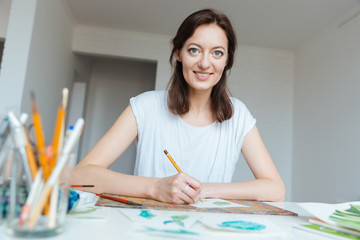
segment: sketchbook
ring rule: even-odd
[[[246,200],[225,200],[235,204],[239,204],[245,207],[220,207],[198,208],[194,206],[186,204],[187,205],[176,205],[157,201],[157,200],[141,198],[129,197],[117,195],[111,195],[113,196],[117,196],[122,198],[142,205],[141,207],[127,204],[103,198],[99,198],[97,202],[96,201],[96,206],[106,207],[125,208],[134,208],[162,210],[177,211],[183,211],[206,212],[222,213],[245,214],[274,215],[291,216],[298,216],[298,214],[290,211],[286,210],[267,204],[263,202]]]

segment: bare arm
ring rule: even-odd
[[[284,184],[263,142],[256,126],[255,125],[245,137],[242,148],[242,152],[247,163],[256,179],[248,182],[230,183],[203,183],[202,188],[201,197],[231,199],[240,199],[266,201],[283,201],[285,197],[285,189]]]
[[[184,173],[179,174],[166,178],[154,178],[129,175],[116,172],[108,169],[135,139],[138,134],[136,120],[134,115],[130,106],[128,106],[109,130],[98,142],[78,165],[74,169],[72,173],[71,184],[92,184],[96,186],[91,189],[80,189],[86,191],[92,191],[98,193],[105,193],[118,194],[136,197],[151,198],[166,202],[177,203],[191,203],[198,198],[200,182]],[[188,194],[184,194],[181,189],[184,189],[188,182],[192,187]]]

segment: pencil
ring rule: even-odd
[[[70,185],[70,187],[74,188],[87,187],[94,187],[94,185]]]
[[[66,108],[68,96],[68,89],[64,88],[62,92],[62,101],[58,110],[57,118],[56,120],[54,133],[52,145],[53,149],[52,158],[50,164],[50,171],[52,171],[55,166],[56,162],[57,162],[59,153],[61,153],[63,145],[64,133],[64,129],[66,114]]]
[[[179,173],[181,172],[181,170],[177,165],[175,161],[174,161],[170,155],[167,150],[164,150],[165,155],[166,155],[171,162]]]
[[[96,195],[107,199],[123,203],[136,206],[142,206],[142,205],[128,200],[118,197],[110,196],[96,193]]]
[[[84,122],[84,118],[79,118],[76,123],[74,129],[64,147],[60,158],[45,185],[41,192],[40,196],[34,207],[34,211],[33,211],[28,223],[29,229],[32,229],[35,225],[48,198],[51,192],[67,162],[70,154],[78,140],[80,136],[83,129]]]
[[[28,196],[19,216],[19,226],[21,227],[27,219],[30,213],[32,205],[34,202],[36,197],[36,193],[38,192],[39,187],[41,187],[42,175],[42,171],[40,168],[39,171],[37,173],[30,191]]]
[[[172,158],[168,152],[167,150],[164,150],[165,155],[166,155],[177,170],[179,173],[182,172],[180,168],[178,167],[176,163]],[[191,185],[187,184],[185,189],[189,186]],[[201,198],[200,201],[202,202]]]
[[[41,118],[41,117],[38,111],[35,99],[35,95],[34,92],[31,92],[32,107],[33,113],[33,123],[34,127],[37,146],[37,151],[39,162],[42,167],[44,175],[44,179],[47,180],[50,174],[49,173],[48,165],[47,163],[45,149],[45,142],[42,125]]]

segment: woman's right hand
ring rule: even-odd
[[[201,186],[201,182],[194,178],[183,172],[178,173],[178,174],[168,177],[158,179],[155,183],[154,190],[154,194],[153,198],[159,201],[174,204],[189,204],[198,202],[200,199]]]

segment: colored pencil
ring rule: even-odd
[[[82,132],[84,124],[84,118],[79,118],[76,123],[74,129],[64,147],[60,158],[50,176],[46,183],[44,188],[41,193],[39,199],[36,203],[34,207],[34,211],[31,216],[29,220],[29,229],[32,229],[35,225],[42,211],[51,192],[67,162],[71,153],[79,138]]]
[[[51,170],[55,167],[56,161],[57,163],[59,153],[61,153],[63,145],[64,133],[64,129],[66,114],[66,108],[68,96],[68,89],[64,87],[62,94],[62,101],[58,110],[57,118],[56,120],[54,134],[52,144],[52,151],[53,149],[50,165],[50,170]]]
[[[93,185],[70,185],[70,187],[74,188],[87,187],[96,187]]]
[[[38,111],[37,106],[35,99],[35,95],[34,92],[31,92],[32,107],[33,113],[33,121],[34,127],[37,146],[37,151],[39,162],[42,167],[44,175],[44,179],[47,180],[50,174],[49,173],[49,167],[47,163],[45,150],[45,142],[42,125],[41,118],[41,117]]]
[[[167,150],[164,150],[164,152],[165,154],[174,166],[178,172],[181,172],[181,170],[177,165],[175,161],[174,161],[170,155]]]
[[[41,188],[42,174],[42,172],[41,167],[37,173],[32,186],[29,194],[19,216],[19,225],[20,227],[27,221],[28,217],[30,214],[31,208],[36,198],[36,193],[37,193],[39,188]]]
[[[13,142],[14,146],[17,150],[17,151],[20,155],[25,173],[26,176],[27,188],[29,192],[33,181],[33,180],[29,165],[28,159],[25,148],[26,144],[26,137],[24,129],[22,124],[18,118],[16,117],[14,113],[10,111],[8,114],[9,119],[12,132]],[[22,114],[23,122],[26,122],[26,120],[28,116],[27,114]]]
[[[52,145],[52,155],[50,158],[50,174],[51,174],[57,162],[62,151],[64,140],[64,130],[65,126],[66,110],[68,98],[68,89],[64,88],[62,92],[62,101],[58,110],[57,120],[56,120],[54,133]],[[56,222],[56,215],[57,211],[56,211],[58,203],[59,187],[59,182],[57,179],[52,190],[50,201],[49,220],[49,227],[51,228],[55,226]]]
[[[142,205],[128,200],[118,197],[110,196],[96,193],[96,195],[101,197],[104,198],[115,201],[131,205],[138,206],[142,206]]]

